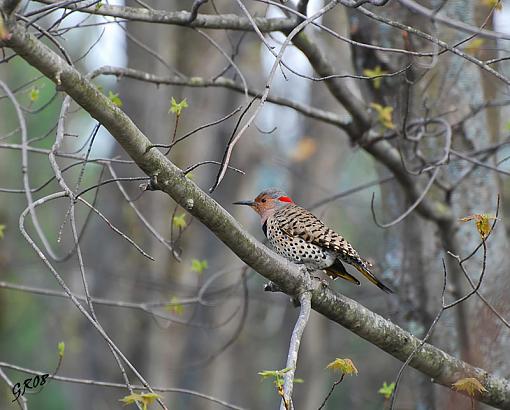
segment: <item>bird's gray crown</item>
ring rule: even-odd
[[[275,199],[276,199],[283,196],[284,197],[289,196],[285,192],[279,189],[275,188],[268,188],[260,193],[260,195],[266,194],[267,195]]]

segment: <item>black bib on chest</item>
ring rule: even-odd
[[[262,228],[263,232],[267,239],[267,220],[262,226]]]

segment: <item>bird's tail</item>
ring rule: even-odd
[[[352,283],[355,283],[356,285],[360,285],[360,283],[358,279],[348,273],[345,268],[343,264],[337,259],[332,266],[329,267],[325,269],[327,274],[332,278],[335,279],[339,277]]]
[[[359,262],[357,263],[353,263],[353,266],[368,279],[368,280],[387,293],[391,294],[395,292],[379,280],[376,276],[371,273],[368,267],[368,263]]]

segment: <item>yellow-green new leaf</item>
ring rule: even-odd
[[[35,102],[39,99],[40,93],[40,92],[39,88],[35,87],[33,87],[30,91],[29,97],[31,102]]]
[[[192,266],[191,270],[195,272],[200,274],[203,273],[204,270],[208,268],[208,264],[207,260],[203,260],[193,259],[192,262]]]
[[[148,406],[153,403],[157,399],[162,397],[158,394],[152,393],[133,393],[118,400],[122,402],[126,405],[138,403],[142,405],[143,410],[147,410]]]
[[[375,103],[371,103],[370,106],[371,107],[376,111],[378,118],[378,120],[383,127],[390,129],[394,129],[395,127],[392,117],[393,109],[393,107],[389,106],[382,106],[381,104]]]
[[[478,392],[479,393],[483,392],[487,392],[487,389],[475,378],[464,378],[459,380],[451,386],[453,389],[459,391],[465,391],[468,395],[473,396]]]
[[[384,74],[387,74],[387,72],[381,69],[382,68],[378,65],[373,69],[364,69],[363,72],[364,75],[371,78],[375,89],[379,89],[381,85],[382,81],[382,77],[380,77]]]
[[[165,309],[177,315],[183,315],[185,310],[184,306],[180,301],[180,299],[174,296],[173,296],[170,301],[165,307]]]
[[[176,116],[180,116],[183,109],[187,108],[188,104],[186,98],[177,103],[174,97],[171,98],[171,103],[170,107],[169,112],[174,113]]]
[[[172,221],[174,226],[179,229],[184,229],[187,225],[187,223],[185,217],[185,213],[181,213],[183,214],[173,216],[173,221]]]
[[[0,224],[0,239],[3,239],[4,237],[4,233],[6,226],[4,224]]]
[[[393,382],[390,384],[389,385],[385,382],[384,381],[383,385],[378,391],[379,394],[383,395],[386,400],[388,400],[391,396],[392,395],[395,388],[395,383]]]
[[[62,358],[64,356],[65,350],[65,343],[62,341],[63,342],[59,342],[57,348],[58,346],[58,353],[60,358]]]
[[[262,378],[263,379],[280,376],[286,373],[292,369],[292,368],[289,367],[284,369],[278,370],[267,370],[258,372],[258,373]]]
[[[346,358],[344,359],[337,358],[332,362],[327,365],[326,368],[331,370],[335,372],[335,371],[348,375],[357,375],[358,371],[351,359]]]
[[[110,89],[108,92],[108,97],[113,104],[120,108],[121,107],[123,106],[123,102],[122,101],[120,98],[118,93],[113,93]]]

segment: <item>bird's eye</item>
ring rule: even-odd
[[[264,199],[261,200],[261,202],[265,203],[266,201],[265,197]]]

